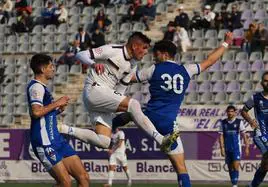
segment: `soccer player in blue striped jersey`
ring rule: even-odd
[[[233,186],[233,187],[237,187],[238,180],[239,176],[239,167],[241,156],[241,150],[240,131],[242,134],[244,139],[245,145],[245,155],[248,156],[249,154],[249,141],[248,137],[246,133],[246,129],[241,119],[236,118],[236,109],[233,105],[229,105],[226,110],[227,115],[226,119],[221,120],[221,124],[219,134],[220,132],[220,142],[221,152],[222,156],[225,156],[225,161],[228,166],[230,179]]]
[[[262,153],[262,157],[261,164],[257,171],[256,171],[253,179],[249,187],[256,187],[260,185],[264,179],[268,170],[268,115],[268,72],[264,72],[262,76],[261,84],[263,88],[263,90],[264,91],[255,93],[245,104],[243,108],[241,113],[245,120],[250,124],[254,131],[254,135],[253,138],[254,142],[261,152]],[[254,108],[254,114],[256,119],[253,119],[247,112],[253,108]]]
[[[55,69],[51,57],[43,54],[36,54],[31,58],[30,66],[34,74],[34,79],[30,81],[27,87],[27,95],[31,120],[30,139],[33,150],[36,156],[44,166],[49,173],[57,182],[56,187],[71,187],[72,185],[70,174],[77,180],[79,187],[88,187],[89,183],[89,175],[85,170],[79,157],[78,157],[73,149],[58,131],[57,126],[57,115],[62,112],[68,103],[70,97],[64,96],[54,102],[54,100],[52,95],[46,86],[49,80],[54,77]]]
[[[159,133],[165,136],[174,132],[174,131],[178,131],[178,126],[176,120],[180,106],[184,98],[185,93],[192,76],[205,70],[216,62],[223,54],[232,40],[232,33],[227,31],[225,42],[211,53],[206,60],[199,64],[193,64],[179,65],[174,60],[178,48],[170,41],[161,41],[156,43],[153,49],[153,51],[156,63],[147,69],[143,69],[135,74],[132,78],[133,82],[139,82],[148,81],[150,85],[149,89],[151,96],[144,113],[153,123]],[[187,171],[184,158],[184,152],[182,143],[179,135],[170,147],[170,150],[163,150],[168,156],[177,174],[178,180],[179,187],[190,187],[191,185],[190,178]],[[113,120],[113,130],[116,126],[120,126],[127,121],[127,114],[121,114]]]

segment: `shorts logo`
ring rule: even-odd
[[[49,147],[45,149],[45,150],[47,154],[52,160],[56,161],[56,157],[55,150],[53,148]]]

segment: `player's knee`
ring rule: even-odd
[[[100,143],[101,141],[100,146],[105,149],[109,148],[110,142],[111,142],[111,138],[103,135],[99,135],[100,141]]]
[[[78,179],[77,179],[80,184],[87,184],[88,185],[90,180],[89,175],[87,172],[84,172],[78,176]]]
[[[68,176],[64,177],[60,182],[60,186],[69,187],[73,186],[72,185],[72,182],[70,177]]]

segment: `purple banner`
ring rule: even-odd
[[[223,159],[220,155],[219,138],[219,134],[216,132],[184,132],[181,137],[183,142],[186,159],[193,160],[202,160]],[[126,140],[126,144],[128,159],[167,159],[166,155],[161,152],[157,143],[147,136],[144,132],[139,129],[135,128],[129,129],[122,129],[125,133]],[[1,141],[0,146],[0,160],[17,160],[22,159],[27,160],[31,159],[29,152],[29,130],[19,130],[15,129],[13,130],[0,130],[0,137]],[[65,137],[70,144],[75,150],[82,159],[107,159],[108,155],[106,151],[91,145],[83,143],[79,140],[68,137]],[[251,138],[250,153],[250,158],[242,157],[245,159],[260,159],[260,153],[256,147],[253,143]],[[244,148],[243,143],[242,144],[242,148]]]

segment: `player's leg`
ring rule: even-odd
[[[254,175],[254,177],[250,185],[248,186],[252,187],[256,187],[260,185],[263,181],[265,177],[268,170],[268,148],[267,148],[265,142],[264,143],[261,137],[254,136],[253,139],[258,148],[259,148],[263,155],[261,163],[261,165],[257,170]]]
[[[69,174],[75,178],[77,182],[77,186],[80,187],[88,187],[89,185],[89,176],[84,167],[80,159],[77,155],[72,155],[74,156],[67,157],[63,159],[64,166],[65,166]]]
[[[71,187],[71,179],[66,168],[65,167],[62,161],[62,156],[54,146],[36,146],[32,145],[34,153],[36,156],[44,166],[50,175],[55,179],[57,183],[56,186],[63,187]]]
[[[240,160],[234,160],[232,163],[230,168],[228,169],[231,170],[230,174],[231,180],[231,184],[232,182],[233,187],[237,187],[239,176],[239,172]]]
[[[148,117],[144,115],[144,114],[141,109],[140,103],[136,100],[129,97],[125,97],[120,104],[117,109],[117,112],[127,112],[131,113],[132,118],[136,125],[137,125],[145,131],[149,136],[153,138],[161,145],[163,140],[163,136],[158,132]]]
[[[117,162],[116,153],[115,155],[114,153],[110,155],[109,160],[109,164],[108,179],[108,183],[103,185],[105,186],[103,187],[110,187],[112,186],[112,182],[114,177],[114,173],[116,168]]]
[[[128,187],[130,187],[132,184],[131,174],[129,169],[128,166],[127,162],[127,158],[126,154],[121,154],[120,157],[120,163],[123,167],[123,169],[125,173],[128,180]]]
[[[172,145],[172,149],[168,154],[169,159],[171,162],[176,171],[179,187],[191,187],[190,177],[189,176],[186,168],[185,161],[183,146],[181,141],[180,137],[178,137],[176,142]]]

